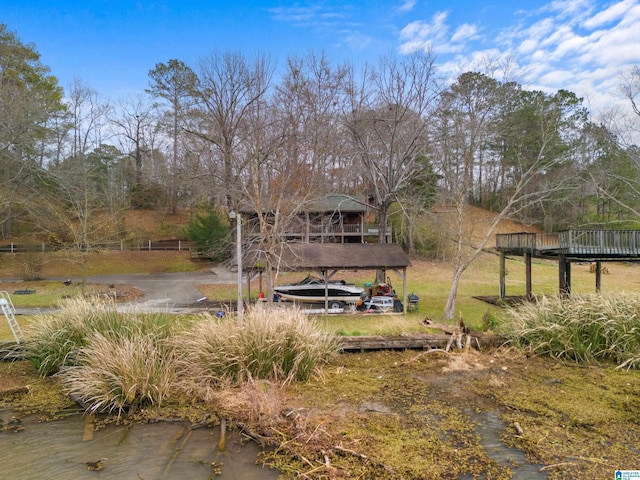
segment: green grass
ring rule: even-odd
[[[80,277],[84,274],[85,262],[88,268],[87,275],[103,275],[112,274],[177,272],[198,270],[203,264],[192,261],[188,251],[98,251],[87,255],[75,251],[39,254],[40,258],[36,269],[42,278],[57,277]],[[32,254],[18,254],[2,253],[0,257],[1,262],[0,273],[0,279],[23,279],[26,265],[33,262]]]

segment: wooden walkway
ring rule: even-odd
[[[496,248],[500,254],[500,298],[505,298],[506,294],[505,275],[506,277],[505,259],[506,255],[524,256],[526,266],[526,296],[531,298],[531,257],[557,260],[559,265],[559,294],[566,296],[571,293],[571,262],[594,262],[596,266],[596,292],[600,291],[601,284],[602,262],[614,262],[618,261],[635,262],[640,261],[640,230],[567,230],[555,234],[524,233],[500,234],[496,235]]]
[[[389,337],[387,336],[342,336],[337,339],[342,351],[347,352],[367,351],[376,350],[390,350],[421,349],[427,350],[437,348],[444,348],[449,340],[450,335],[442,334],[413,334],[407,335]]]
[[[499,252],[521,256],[527,253],[535,257],[548,258],[557,258],[561,256],[578,261],[631,261],[640,259],[640,230],[568,230],[553,234],[521,233],[496,235],[496,247]]]

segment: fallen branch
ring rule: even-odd
[[[337,445],[332,448],[335,450],[344,453],[366,460],[368,460],[367,456],[358,452],[339,446],[338,447]]]
[[[386,465],[379,462],[374,461],[364,454],[343,447],[338,445],[331,447],[336,451],[340,453],[347,454],[360,459],[370,462],[374,465],[381,468],[386,472],[393,473],[393,469],[392,469]]]
[[[423,356],[428,354],[437,353],[444,353],[445,355],[449,355],[449,352],[443,349],[439,348],[436,348],[422,352],[408,360],[400,363],[399,365],[401,366],[406,365],[412,363],[416,361]]]
[[[449,351],[455,342],[457,348],[461,350],[470,348],[473,340],[475,340],[475,345],[479,350],[481,345],[488,347],[498,347],[507,343],[507,339],[502,336],[489,333],[480,332],[472,329],[465,324],[462,315],[460,314],[458,325],[454,325],[439,323],[434,321],[428,317],[421,321],[424,326],[441,331],[450,336],[444,351]]]
[[[542,472],[550,469],[559,467],[572,465],[576,465],[576,462],[560,462],[562,463],[553,464],[545,466],[539,469],[540,472]]]

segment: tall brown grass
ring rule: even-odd
[[[517,308],[507,311],[507,318],[503,327],[513,344],[529,350],[537,354],[572,360],[582,363],[593,363],[605,361],[612,361],[618,364],[618,368],[640,368],[640,295],[618,293],[607,295],[574,296],[570,298],[552,297],[541,297],[536,302],[524,304]]]
[[[318,370],[319,365],[337,351],[337,345],[332,336],[323,332],[299,310],[268,308],[251,308],[241,323],[234,315],[223,318],[204,315],[194,319],[181,319],[167,314],[133,313],[118,313],[114,304],[78,299],[72,299],[62,304],[59,311],[43,316],[33,323],[29,331],[26,355],[43,376],[55,374],[60,378],[67,392],[93,412],[133,411],[142,406],[160,404],[173,394],[186,392],[196,399],[212,399],[212,393],[227,387],[244,387],[264,381],[277,385],[306,380]]]
[[[172,327],[172,316],[160,313],[137,312],[127,315],[123,315],[117,312],[115,303],[109,301],[89,300],[78,297],[61,302],[57,311],[38,316],[24,332],[29,341],[26,347],[26,356],[43,376],[52,375],[64,367],[78,364],[77,356],[81,349],[87,346],[92,335],[99,333],[109,338],[120,337],[133,338],[150,333],[162,337],[167,337]]]
[[[192,328],[176,339],[177,349],[183,353],[179,361],[183,388],[205,398],[209,397],[210,392],[226,386],[238,386],[256,379],[265,379],[284,383],[307,380],[317,369],[319,365],[337,351],[337,343],[333,336],[322,332],[316,323],[298,310],[272,307],[257,307],[250,310],[241,323],[233,317],[218,318],[206,315]]]
[[[140,332],[132,337],[96,333],[90,336],[86,346],[78,350],[76,365],[63,368],[58,375],[62,380],[66,390],[71,396],[86,406],[89,412],[110,412],[117,411],[119,416],[125,410],[134,411],[140,406],[160,404],[175,390],[176,373],[173,350],[161,336]]]

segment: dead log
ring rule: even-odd
[[[446,346],[444,350],[449,351],[455,342],[458,349],[466,349],[470,348],[474,340],[477,348],[496,348],[505,345],[508,341],[504,336],[482,332],[472,329],[465,324],[462,316],[460,313],[458,325],[454,325],[439,323],[427,317],[420,323],[429,328],[441,331],[450,336]]]

